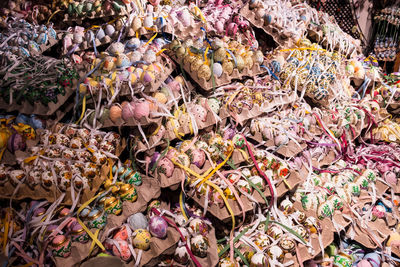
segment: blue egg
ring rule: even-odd
[[[105,33],[103,29],[101,27],[96,34],[96,39],[101,40],[105,37]]]
[[[43,121],[35,116],[36,115],[32,115],[31,114],[30,119],[28,124],[33,128],[36,130],[37,129],[43,129],[45,128],[44,121]]]
[[[266,14],[263,16],[265,24],[269,25],[270,23],[271,25],[272,20],[272,16],[268,14]]]
[[[281,71],[281,66],[279,62],[274,60],[271,62],[272,70],[274,73],[280,73]]]
[[[19,52],[21,56],[24,56],[29,57],[30,55],[29,51],[25,48],[23,47],[19,47]]]
[[[23,114],[20,114],[16,117],[15,122],[17,123],[28,124],[29,120],[29,117]]]
[[[381,262],[381,258],[379,254],[377,253],[369,253],[365,255],[364,258],[365,259],[369,261],[373,267],[380,267]]]
[[[53,39],[57,39],[57,35],[55,30],[51,27],[50,27],[48,31],[49,36],[53,38]]]

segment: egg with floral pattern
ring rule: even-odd
[[[154,216],[150,219],[149,224],[149,230],[152,235],[153,236],[159,238],[165,238],[167,234],[168,225],[166,221],[160,216]]]

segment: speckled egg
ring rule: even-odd
[[[151,236],[150,232],[144,229],[136,229],[133,234],[134,236],[132,242],[135,248],[144,250],[148,250],[150,248],[150,244]]]

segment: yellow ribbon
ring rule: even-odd
[[[202,21],[206,24],[207,24],[207,22],[200,9],[196,6],[194,6],[194,8],[198,14],[199,14]]]
[[[88,234],[91,239],[103,250],[105,250],[104,246],[102,244],[98,239],[86,226],[80,219],[79,216],[82,210],[86,207],[94,200],[104,192],[100,192],[95,196],[87,201],[78,209],[77,214],[77,221]]]
[[[93,239],[90,247],[89,252],[88,254],[90,255],[94,248],[95,244],[94,240]],[[94,236],[97,238],[99,234],[100,230],[101,229],[97,229],[95,232]]]
[[[207,47],[204,54],[204,61],[206,65],[208,65],[207,52],[208,54],[209,46],[207,46]]]
[[[164,48],[162,49],[156,53],[156,56],[160,55],[162,53],[167,49]]]
[[[24,159],[24,163],[28,163],[27,164],[31,162],[37,158],[39,156],[32,156]]]
[[[144,46],[145,47],[148,45],[154,40],[158,33],[156,33],[156,34],[152,36],[149,40]]]
[[[213,183],[209,181],[206,181],[205,183],[210,186],[212,187],[219,193],[223,200],[231,216],[232,220],[232,227],[231,232],[233,232],[235,228],[235,218],[234,213],[229,204],[228,201],[225,196],[223,192],[218,186]]]
[[[80,116],[80,117],[76,123],[77,124],[83,119],[86,108],[86,94],[83,99],[82,106],[82,112]]]
[[[189,219],[187,216],[183,206],[183,191],[181,191],[179,199],[180,208],[185,219],[188,221]]]
[[[213,174],[217,171],[223,166],[224,166],[232,154],[233,152],[233,147],[230,147],[230,151],[228,155],[223,162],[222,162],[215,168],[205,177],[203,179],[198,185],[199,186],[205,182],[210,178],[211,178]]]
[[[54,13],[52,13],[47,22],[48,25],[50,21],[54,16],[54,15],[61,11],[61,9],[57,9]]]
[[[194,171],[179,163],[174,160],[172,160],[173,163],[183,169],[187,172],[199,179],[201,179],[205,180],[200,183],[204,183],[212,187],[219,193],[225,204],[227,209],[231,216],[232,220],[232,231],[234,230],[235,226],[235,220],[234,213],[227,200],[223,192],[218,186],[211,182],[206,179],[208,179],[207,177],[209,176],[211,177],[213,173],[214,173],[225,164],[228,158],[230,157],[231,153],[230,153],[223,163],[219,164],[215,169],[211,168],[204,174],[208,176],[203,179],[203,177],[196,173]],[[207,174],[212,170],[213,170],[213,172],[209,174]],[[190,178],[188,178],[189,183],[190,182]],[[180,209],[183,209],[182,205]]]

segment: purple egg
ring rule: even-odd
[[[26,146],[25,140],[24,140],[23,136],[17,133],[15,133],[11,135],[11,136],[8,140],[8,145],[7,143],[8,150],[12,153],[19,150],[25,150]]]
[[[167,234],[167,230],[168,226],[167,222],[161,217],[159,216],[154,216],[150,219],[149,226],[149,230],[152,235],[153,236],[159,238],[165,238]]]
[[[152,157],[151,159],[150,166],[148,167],[153,168],[154,165],[157,161],[161,155],[159,152],[155,152]]]

